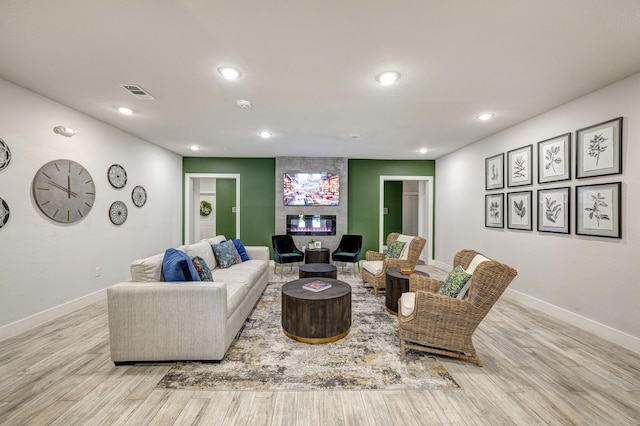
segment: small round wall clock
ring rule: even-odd
[[[116,225],[122,225],[126,220],[128,215],[128,211],[126,206],[124,202],[120,201],[115,201],[117,202],[112,203],[109,209],[109,217],[112,223]]]
[[[9,148],[7,144],[1,139],[0,140],[0,171],[4,170],[9,164],[11,160],[11,153]]]
[[[44,164],[35,175],[32,182],[32,191],[35,202],[44,215],[55,222],[66,223],[76,223],[88,215],[92,208],[95,200],[95,184],[89,172],[80,164],[74,161],[66,159],[57,159]]]
[[[118,164],[114,164],[109,167],[107,175],[109,182],[114,188],[119,189],[123,188],[127,182],[127,174],[125,168]]]
[[[0,199],[0,229],[4,227],[8,221],[9,220],[10,212],[8,204],[1,197]]]
[[[133,187],[132,194],[132,200],[135,206],[140,207],[144,206],[147,200],[147,195],[146,191],[144,187],[140,185]]]

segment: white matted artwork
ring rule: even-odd
[[[621,117],[615,119],[582,129],[576,131],[576,178],[584,178],[616,174],[622,173],[622,131],[623,121]]]
[[[499,154],[485,159],[485,189],[488,190],[500,189],[504,188],[504,153]]]
[[[322,247],[322,243],[319,241],[315,241],[314,245],[315,245],[314,249],[321,249]]]
[[[496,228],[504,228],[504,210],[503,206],[504,200],[504,196],[503,192],[498,194],[491,194],[485,195],[485,227]]]
[[[507,186],[512,187],[530,185],[533,183],[532,176],[532,149],[533,145],[528,145],[523,147],[513,150],[507,152],[507,167],[508,171],[507,176]]]
[[[571,133],[567,133],[556,137],[538,142],[538,183],[545,183],[569,180],[571,176],[570,172],[571,164]]]
[[[523,191],[519,192],[512,192],[507,194],[508,216],[507,229],[515,229],[531,231],[532,229],[532,191]]]
[[[576,188],[576,234],[616,238],[621,238],[621,182],[578,186]]]
[[[563,187],[551,189],[538,190],[537,196],[538,200],[538,231],[543,232],[559,233],[568,234],[570,231],[570,187]]]

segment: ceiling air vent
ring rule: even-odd
[[[137,84],[121,84],[119,85],[135,97],[140,100],[154,100],[156,99]]]

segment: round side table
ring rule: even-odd
[[[388,312],[394,315],[398,315],[398,301],[402,294],[409,291],[409,282],[410,275],[405,275],[400,272],[399,268],[388,268],[386,271],[385,305]],[[414,271],[413,273],[424,276],[429,277],[429,274],[419,271]]]

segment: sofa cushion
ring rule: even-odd
[[[207,264],[205,260],[199,256],[196,256],[191,259],[201,281],[213,281],[211,271]]]
[[[212,247],[207,241],[202,241],[197,243],[186,245],[179,246],[178,248],[182,250],[186,253],[192,258],[197,256],[205,260],[206,264],[210,269],[214,269],[216,266],[216,262],[214,254]]]
[[[146,258],[135,260],[131,263],[130,269],[131,275],[131,280],[135,282],[154,282],[163,281],[162,274],[162,262],[164,257],[163,253]]]
[[[388,248],[387,255],[386,253],[387,258],[399,259],[406,244],[406,242],[399,241],[397,240],[393,240],[389,246]]]
[[[399,313],[403,316],[409,316],[413,312],[415,304],[415,292],[407,292],[402,294],[400,299],[399,306]]]
[[[238,252],[242,262],[244,262],[250,260],[250,259],[244,246],[241,240],[239,239],[234,239],[232,241]]]
[[[205,241],[209,243],[209,245],[213,246],[221,243],[222,242],[226,241],[226,237],[223,235],[220,235],[210,238],[203,239],[202,241]]]
[[[469,274],[473,274],[477,266],[481,263],[486,261],[490,261],[491,260],[487,258],[482,255],[478,254],[472,259],[472,260],[468,267],[466,268],[466,272]]]
[[[221,268],[225,269],[230,267],[241,262],[240,256],[233,242],[234,241],[225,241],[225,242],[212,246],[217,261]]]
[[[261,260],[251,260],[237,264],[230,268],[224,269],[216,269],[212,271],[213,280],[228,283],[237,283],[249,287],[253,286],[268,267],[268,262]]]
[[[169,282],[192,281],[200,281],[198,274],[189,256],[183,251],[171,248],[165,251],[164,257],[162,263],[162,268],[165,281]]]
[[[366,261],[362,263],[362,267],[375,276],[380,274],[382,272],[383,268],[383,261]]]
[[[467,282],[471,278],[471,274],[469,274],[459,265],[451,271],[451,272],[443,283],[438,291],[438,294],[456,298],[461,291]]]
[[[246,298],[248,294],[249,289],[241,283],[235,282],[225,282],[227,290],[227,318],[231,317],[236,310],[242,303]],[[220,272],[220,269],[216,270]]]

